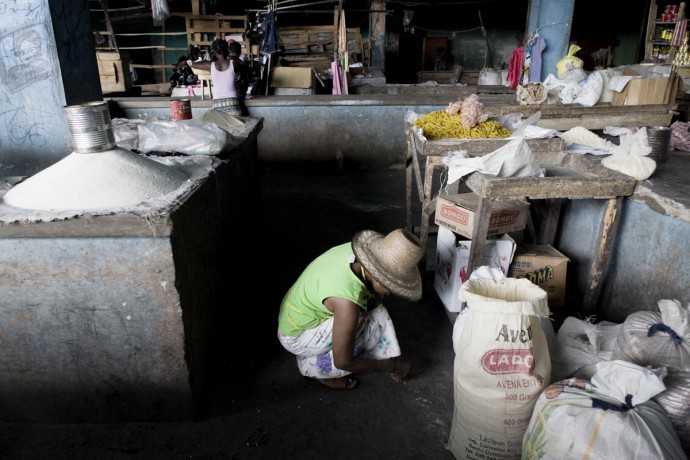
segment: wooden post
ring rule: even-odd
[[[100,3],[103,10],[104,16],[106,22],[106,26],[109,38],[109,43],[115,51],[119,53],[119,49],[110,18],[108,9],[107,0],[100,0]]]
[[[371,12],[369,18],[369,25],[371,45],[371,53],[370,66],[374,68],[380,68],[385,74],[385,48],[386,26],[386,20],[384,11],[386,7],[385,0],[371,0],[370,5]]]
[[[583,300],[582,311],[584,315],[589,316],[597,313],[599,299],[610,253],[619,219],[619,215],[623,204],[623,197],[618,197],[607,200],[594,254],[594,257],[591,264],[589,285]]]

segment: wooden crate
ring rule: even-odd
[[[132,87],[131,75],[129,68],[129,55],[125,52],[101,51],[97,51],[97,61],[102,93],[118,92],[122,92],[126,91]]]
[[[335,28],[332,24],[322,26],[302,26],[280,27],[278,31],[281,43],[285,48],[285,53],[307,54],[330,53],[334,53],[334,36]],[[359,28],[347,28],[348,53],[363,54],[363,47],[361,35]]]
[[[185,14],[187,39],[189,45],[204,47],[209,47],[215,39],[226,38],[227,36],[240,34],[244,37],[247,25],[247,20],[246,16],[232,15],[203,15]],[[241,43],[243,53],[250,53],[248,40],[242,40]]]

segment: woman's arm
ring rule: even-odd
[[[396,380],[404,380],[409,373],[410,368],[409,363],[401,359],[375,360],[354,356],[356,329],[359,321],[360,307],[352,301],[336,297],[330,297],[323,302],[333,313],[334,317],[333,332],[333,345],[332,345],[334,365],[339,369],[355,373],[388,372],[392,374]]]
[[[191,66],[195,69],[202,70],[210,72],[212,62],[203,60],[204,61],[200,61],[192,62]]]

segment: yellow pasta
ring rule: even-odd
[[[421,116],[414,122],[414,126],[422,129],[425,137],[429,140],[434,140],[446,138],[459,138],[463,139],[482,138],[505,138],[510,136],[511,132],[500,125],[497,121],[491,120],[479,123],[471,129],[467,129],[462,126],[460,114],[449,114],[442,110],[432,112]]]

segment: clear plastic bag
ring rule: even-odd
[[[224,149],[228,138],[227,133],[214,124],[191,119],[193,120],[167,121],[156,121],[143,123],[138,126],[139,143],[139,149],[142,153],[155,152],[175,152],[187,155],[216,155]]]
[[[160,26],[164,24],[166,20],[170,17],[170,8],[169,10],[168,0],[151,0],[151,6],[154,26]]]

